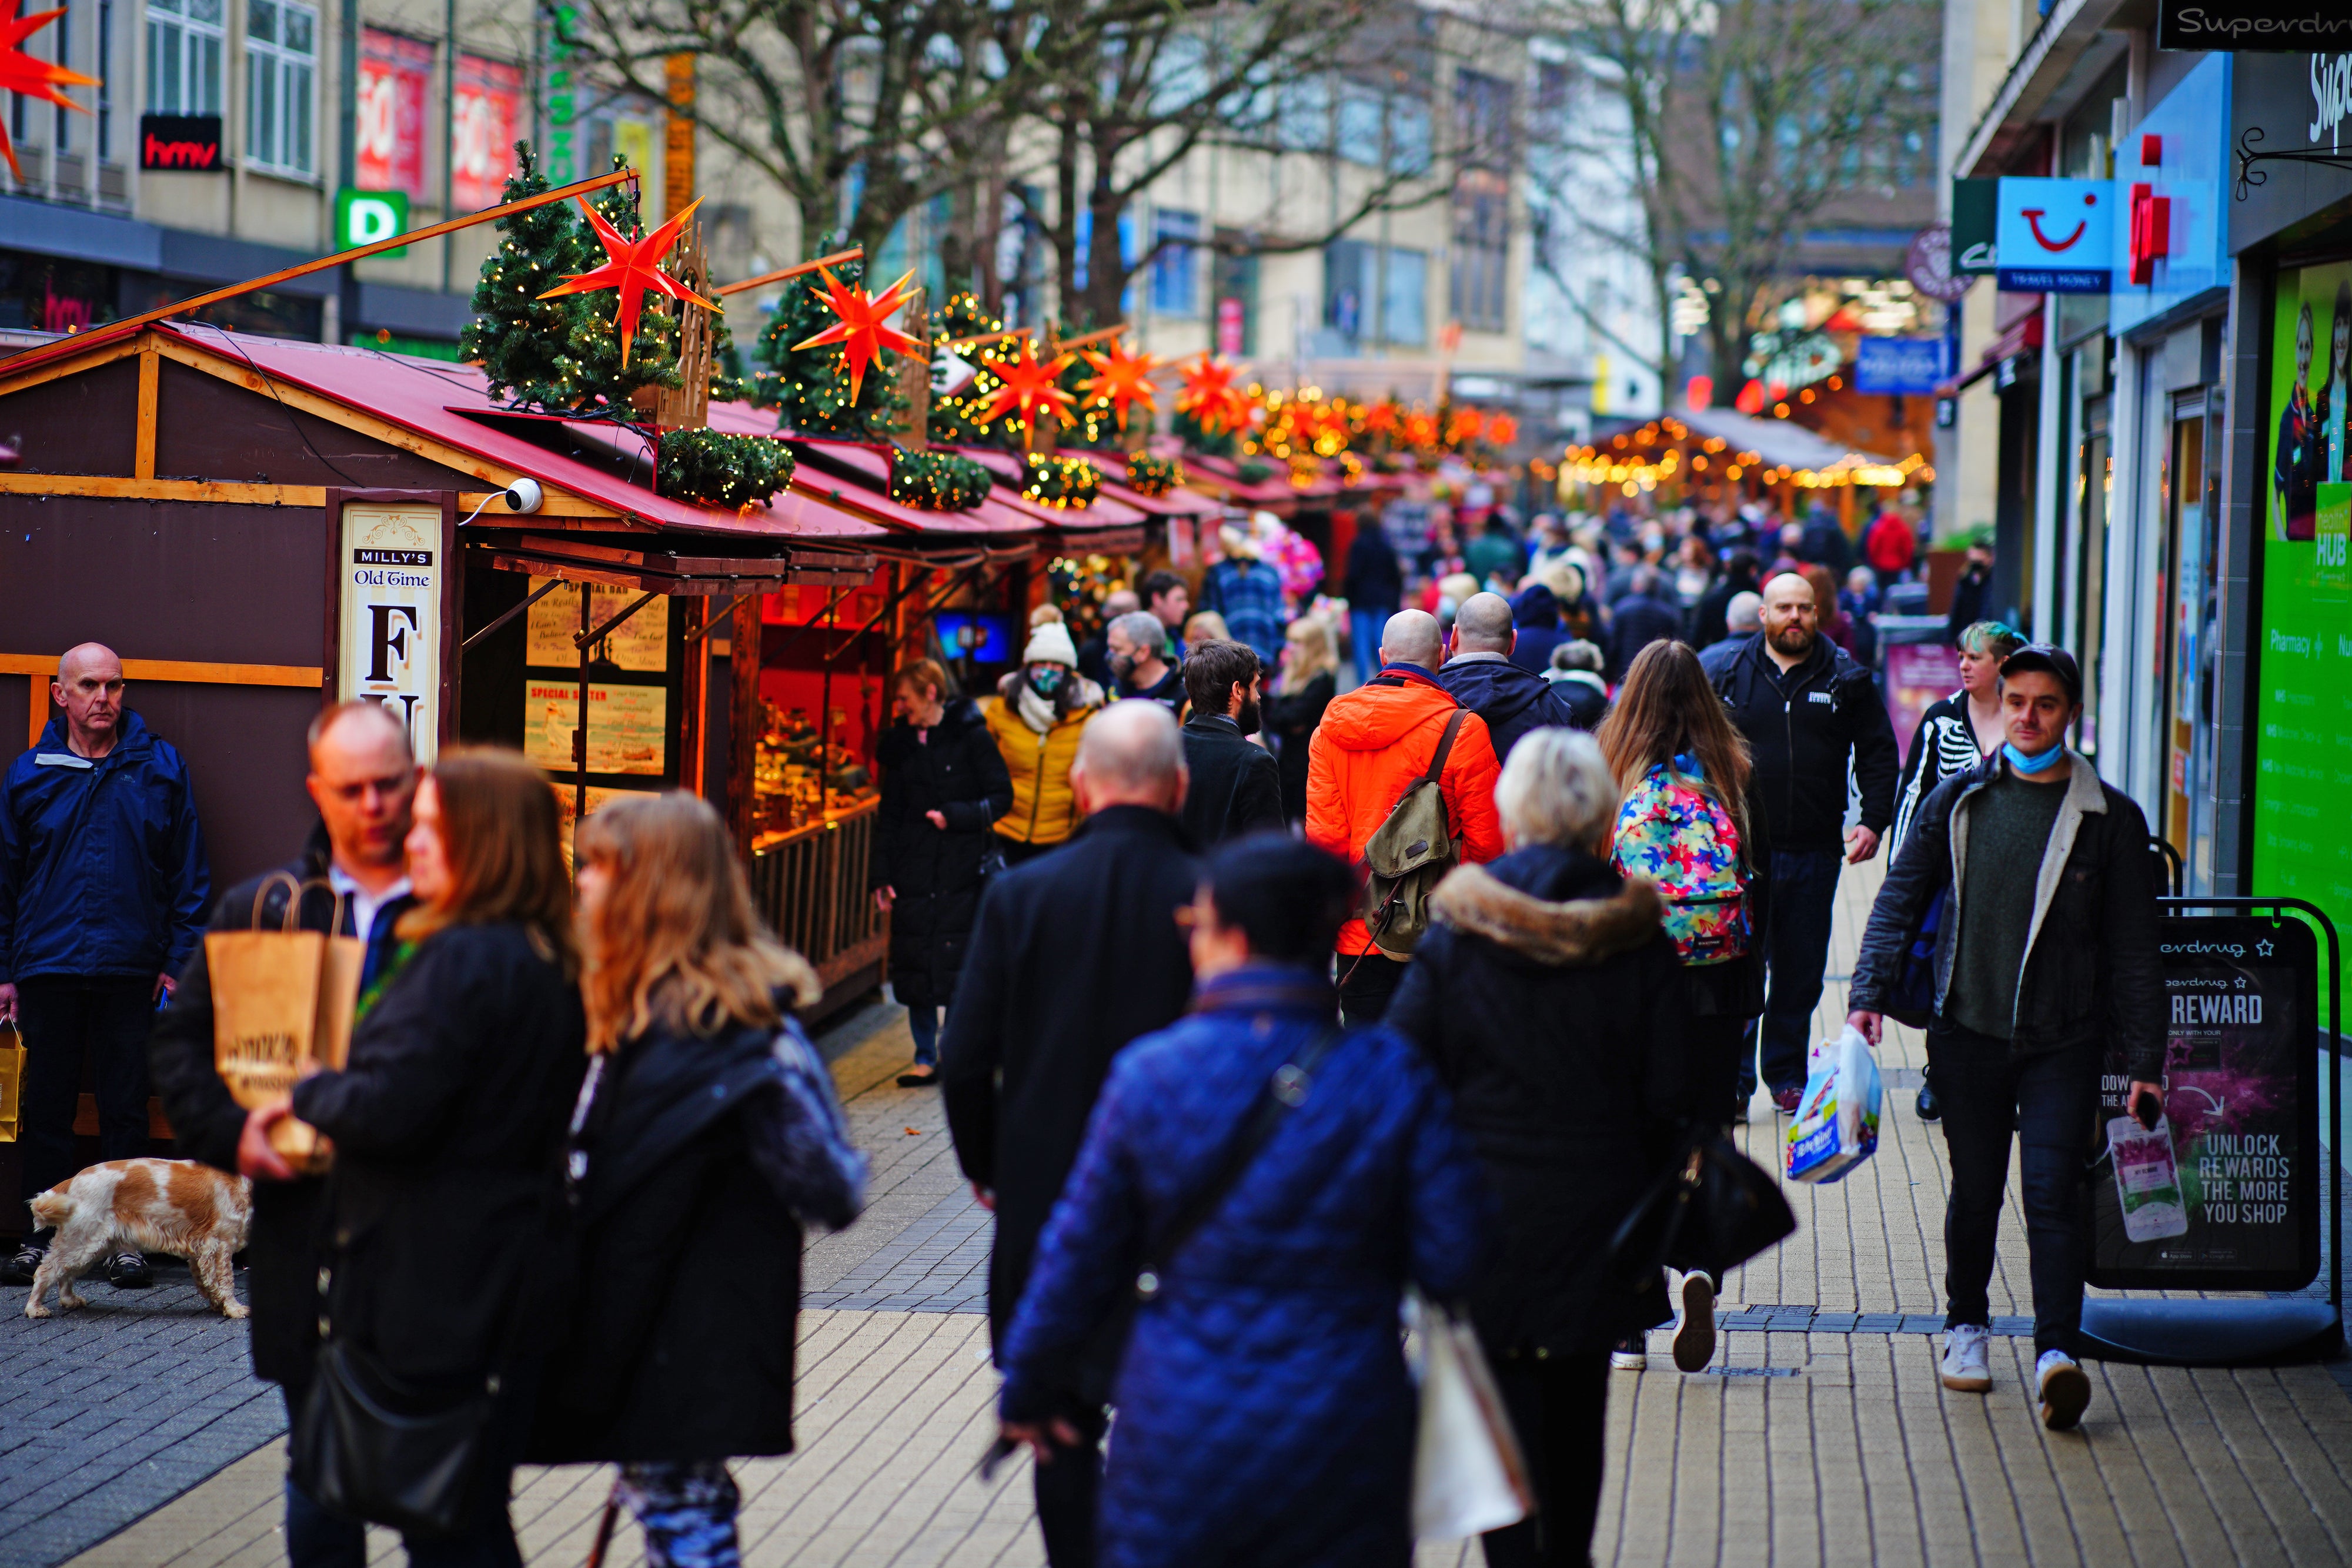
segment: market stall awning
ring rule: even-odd
[[[1674,415],[1698,435],[1725,441],[1729,450],[1755,453],[1766,466],[1801,470],[1824,470],[1850,455],[1850,450],[1790,420],[1755,418],[1730,409],[1712,408]],[[1856,454],[1868,459],[1877,455]]]

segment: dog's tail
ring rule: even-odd
[[[52,1228],[62,1225],[71,1215],[73,1207],[71,1199],[63,1185],[36,1196],[27,1201],[27,1206],[38,1225]]]

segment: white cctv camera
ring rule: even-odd
[[[541,485],[530,477],[520,477],[503,492],[506,507],[514,513],[529,514],[537,512],[542,505],[543,494]]]

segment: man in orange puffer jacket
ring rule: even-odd
[[[1388,619],[1380,643],[1381,672],[1367,684],[1331,701],[1310,741],[1306,835],[1310,841],[1355,862],[1401,798],[1426,772],[1457,702],[1433,677],[1442,659],[1442,632],[1434,616],[1408,609]],[[1460,727],[1438,782],[1465,861],[1480,863],[1498,857],[1506,850],[1494,793],[1499,768],[1486,725],[1476,714],[1467,714]],[[1377,1021],[1405,973],[1406,963],[1377,951],[1363,920],[1355,917],[1342,926],[1338,938],[1342,1016],[1350,1026]]]

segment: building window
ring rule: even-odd
[[[222,67],[224,48],[223,0],[150,0],[147,8],[148,71],[146,109],[151,113],[177,115],[209,115],[222,112]]]
[[[249,0],[247,33],[247,154],[254,163],[307,176],[313,172],[313,107],[316,68],[316,13],[310,6],[289,0]]]
[[[1200,219],[1195,213],[1162,208],[1154,214],[1154,238],[1158,248],[1151,263],[1150,299],[1153,313],[1177,317],[1193,317],[1199,313],[1197,281],[1197,246],[1192,243],[1200,235]]]
[[[1507,168],[1512,148],[1513,90],[1508,81],[1464,68],[1455,73],[1456,144],[1462,162],[1485,168]]]
[[[1388,168],[1392,174],[1417,174],[1428,172],[1433,154],[1429,108],[1422,99],[1401,94],[1390,100],[1388,124]]]
[[[95,153],[101,161],[112,157],[112,98],[110,84],[114,75],[112,65],[113,0],[100,0],[97,16],[96,46],[97,73],[101,79],[95,92]]]
[[[70,56],[73,19],[68,6],[66,15],[58,18],[53,33],[54,61],[58,66],[68,68],[73,64]],[[61,153],[70,150],[70,135],[68,110],[60,106],[53,108],[53,128],[52,143],[55,151]]]
[[[1508,188],[1506,177],[1489,171],[1465,169],[1454,194],[1454,243],[1451,262],[1451,301],[1453,316],[1468,330],[1500,331],[1507,326],[1506,299],[1508,252]]]
[[[1385,251],[1381,293],[1381,316],[1378,336],[1387,343],[1409,347],[1423,346],[1427,341],[1427,255],[1420,250],[1391,247]]]

